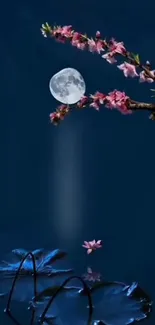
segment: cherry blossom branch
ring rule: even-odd
[[[51,27],[48,23],[42,24],[41,32],[45,38],[49,36],[53,38],[62,43],[69,41],[71,45],[81,50],[87,50],[91,52],[96,53],[95,52],[101,55],[103,51],[107,51],[107,53],[101,56],[108,62],[112,64],[117,62],[116,56],[120,56],[124,57],[127,61],[117,66],[124,73],[125,77],[139,77],[139,82],[146,82],[151,83],[155,81],[155,70],[151,70],[151,66],[148,60],[145,65],[140,62],[139,55],[128,51],[125,47],[123,42],[118,42],[113,38],[109,41],[101,38],[101,33],[97,30],[94,40],[93,38],[89,38],[86,34],[82,34],[73,30],[71,25],[67,26],[55,26]],[[140,73],[136,72],[138,67],[141,71]]]
[[[123,42],[118,42],[113,38],[109,41],[101,38],[101,33],[97,30],[94,40],[93,38],[89,38],[86,34],[82,34],[73,30],[71,25],[67,26],[55,26],[51,27],[48,23],[42,25],[41,31],[44,37],[48,37],[49,36],[56,39],[58,41],[64,43],[68,41],[72,44],[71,45],[81,50],[87,50],[91,52],[96,53],[95,52],[101,55],[103,51],[108,51],[101,57],[107,60],[110,64],[117,63],[117,56],[122,56],[127,60],[123,63],[116,66],[124,72],[125,77],[139,77],[139,82],[146,82],[151,83],[155,81],[155,70],[151,70],[151,66],[148,60],[145,65],[140,62],[139,55],[128,51],[125,47]],[[55,112],[50,114],[50,119],[53,124],[57,125],[71,111],[75,107],[79,108],[83,108],[87,106],[93,107],[98,110],[99,110],[100,105],[104,105],[106,107],[110,109],[115,109],[119,110],[123,114],[130,114],[134,111],[139,110],[144,110],[151,111],[150,119],[155,120],[155,104],[149,103],[138,102],[131,99],[123,92],[117,91],[119,90],[115,90],[107,95],[97,92],[93,95],[89,96],[85,96],[75,105],[70,106],[64,105],[59,106]],[[136,69],[138,68],[142,71],[138,73]]]
[[[155,103],[148,103],[135,101],[131,99],[123,92],[116,90],[114,90],[106,95],[102,93],[98,92],[97,92],[93,95],[88,96],[84,96],[76,105],[60,105],[56,110],[56,111],[50,114],[50,120],[54,125],[58,125],[73,109],[77,108],[82,109],[88,107],[92,107],[96,109],[97,110],[99,110],[101,105],[103,105],[107,108],[113,110],[111,109],[115,109],[122,113],[122,114],[127,115],[131,114],[135,111],[140,110],[145,110],[151,112],[151,115],[148,117],[152,120],[155,120]]]

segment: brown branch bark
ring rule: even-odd
[[[151,103],[139,102],[132,100],[131,99],[128,105],[128,108],[134,111],[137,110],[145,110],[149,111],[153,113],[155,113],[155,103]]]

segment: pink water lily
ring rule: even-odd
[[[85,281],[96,282],[100,282],[101,280],[101,274],[97,272],[93,272],[91,268],[89,267],[88,266],[87,271],[83,276],[83,278]]]
[[[84,245],[81,246],[87,249],[87,254],[89,254],[96,250],[96,249],[101,248],[102,248],[102,241],[100,240],[97,241],[95,240],[91,241],[87,242],[89,241],[84,241]]]

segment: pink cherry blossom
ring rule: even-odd
[[[89,254],[96,250],[97,249],[102,247],[102,241],[100,240],[97,241],[96,240],[90,241],[89,242],[85,241],[84,240],[84,245],[81,246],[87,249],[87,254]]]
[[[92,52],[96,52],[100,54],[102,50],[103,52],[104,50],[104,45],[102,40],[94,41],[93,39],[89,39],[88,42],[89,51]]]
[[[89,39],[88,42],[89,51],[92,52],[96,52],[96,43],[93,39]]]
[[[56,34],[61,34],[62,33],[62,29],[64,29],[60,26],[58,26],[54,28],[52,32],[53,36],[58,35]]]
[[[73,33],[72,42],[74,42],[78,41],[78,42],[83,40],[83,38],[82,34],[78,33],[79,32],[75,32]],[[72,45],[73,45],[73,44],[72,43]]]
[[[56,112],[51,113],[49,117],[50,117],[51,124],[52,122],[54,125],[58,125],[60,121],[62,121],[67,114],[69,113],[70,109],[68,105],[63,105],[65,104],[61,105],[60,104],[59,109],[56,110]]]
[[[67,37],[65,38],[70,38],[71,37],[73,33],[72,26],[70,25],[68,26],[63,26],[61,31],[61,35]]]
[[[116,57],[117,55],[125,57],[130,62],[125,62],[117,66],[121,70],[122,70],[126,78],[127,76],[133,77],[139,76],[138,75],[136,68],[144,69],[140,74],[140,83],[145,81],[150,83],[155,81],[155,77],[154,70],[150,71],[150,62],[146,60],[146,65],[141,64],[138,54],[136,55],[127,51],[123,42],[118,42],[113,38],[109,41],[104,40],[106,39],[101,39],[101,35],[100,31],[97,31],[94,39],[73,30],[71,25],[65,26],[55,26],[51,27],[47,22],[44,24],[42,24],[41,31],[44,37],[50,36],[51,37],[55,37],[58,42],[64,43],[68,41],[74,46],[81,50],[88,50],[91,52],[95,52],[99,54],[103,51],[107,50],[107,53],[101,56],[108,62],[112,64],[117,62]],[[97,103],[92,103],[97,110]],[[138,56],[137,60],[134,58]]]
[[[144,71],[140,72],[139,77],[140,77],[139,82],[142,82],[140,83],[145,82],[151,83],[155,81],[154,80],[146,75],[146,72],[143,70]],[[155,75],[155,70],[150,71],[151,74],[154,75]]]
[[[107,53],[103,55],[102,54],[102,58],[104,58],[108,63],[113,64],[117,62],[117,59],[116,61],[114,54],[116,53],[110,52]]]
[[[125,77],[129,77],[129,76],[133,78],[134,77],[138,76],[138,73],[136,71],[136,67],[134,65],[127,62],[125,62],[122,64],[117,66],[119,69],[123,71]]]
[[[59,113],[55,112],[53,113],[51,113],[49,117],[50,117],[51,124],[52,122],[55,126],[56,125],[60,122],[61,118],[61,114],[58,112]]]
[[[95,95],[92,95],[89,97],[93,99],[93,101],[90,105],[90,107],[93,107],[97,110],[99,110],[100,104],[101,106],[104,102],[106,98],[106,95],[102,94],[104,93],[96,92]]]
[[[124,55],[126,52],[126,48],[125,50],[124,43],[122,42],[116,42],[113,38],[110,42],[109,48],[109,52],[105,53],[107,54],[102,55],[102,58],[106,59],[107,62],[111,64],[116,63],[117,61],[115,57],[116,54],[119,54]]]
[[[112,53],[115,54],[122,54],[120,55],[124,54],[123,55],[127,53],[125,52],[127,52],[123,42],[116,42],[115,39],[112,39],[110,42],[109,48]]]
[[[121,113],[125,115],[126,114],[131,114],[132,112],[133,111],[129,110],[127,105],[129,98],[130,97],[126,96],[125,92],[121,92],[117,90],[112,91],[114,92],[110,92],[108,96],[106,96],[106,98],[107,102],[105,106],[108,108],[112,109],[115,108],[121,112]]]
[[[77,48],[82,50],[86,49],[87,45],[86,39],[84,39],[83,35],[77,32],[74,32],[72,38],[71,42],[72,46],[78,47]]]
[[[100,104],[103,104],[107,96],[104,94],[100,92],[96,92],[95,94],[90,96],[94,101],[97,100],[98,100]]]
[[[82,108],[87,107],[85,106],[89,103],[89,99],[88,96],[83,96],[77,104],[77,107]]]
[[[99,111],[100,106],[98,101],[94,101],[89,105],[94,108],[98,111]]]
[[[132,113],[132,111],[130,108],[130,98],[123,92],[116,90],[114,90],[106,95],[102,93],[97,91],[94,95],[87,96],[83,96],[76,105],[79,109],[82,109],[89,106],[94,108],[99,111],[100,106],[103,105],[108,108],[111,109],[115,109],[122,113],[127,115]],[[60,105],[56,110],[56,111],[50,114],[50,120],[54,125],[58,125],[60,121],[62,121],[65,117],[65,116],[69,114],[74,106],[74,105],[70,106],[66,105]]]

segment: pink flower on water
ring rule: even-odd
[[[125,62],[122,64],[117,66],[119,69],[123,71],[125,77],[129,77],[129,76],[133,78],[134,77],[138,76],[137,72],[136,71],[136,67],[132,64],[130,64],[126,62]]]
[[[124,43],[122,42],[116,42],[113,38],[110,43],[110,44],[109,48],[112,53],[115,54],[120,54],[122,55],[126,53],[127,52],[125,46],[124,48]]]
[[[86,273],[83,275],[83,279],[86,281],[94,282],[98,282],[101,281],[101,274],[96,272],[93,272],[91,268],[89,266],[87,269],[87,273]]]
[[[131,114],[132,112],[132,111],[128,109],[128,105],[127,105],[129,98],[130,97],[126,96],[125,92],[117,91],[119,90],[114,90],[114,91],[109,93],[106,97],[107,102],[105,106],[108,108],[112,109],[115,108],[123,114]]]
[[[111,52],[109,52],[107,53],[103,55],[102,54],[102,58],[104,58],[108,63],[113,64],[117,62],[117,61],[114,56],[115,53]]]
[[[139,77],[140,77],[139,82],[142,82],[140,83],[145,82],[151,83],[154,82],[154,79],[147,76],[146,72],[145,71],[141,71],[143,72],[140,72]],[[153,70],[149,72],[151,73],[151,74],[155,76],[155,70]]]
[[[96,249],[101,248],[102,248],[102,241],[100,240],[96,241],[95,240],[91,241],[88,241],[90,242],[84,241],[84,245],[81,246],[87,249],[87,254],[89,254],[96,250]]]

